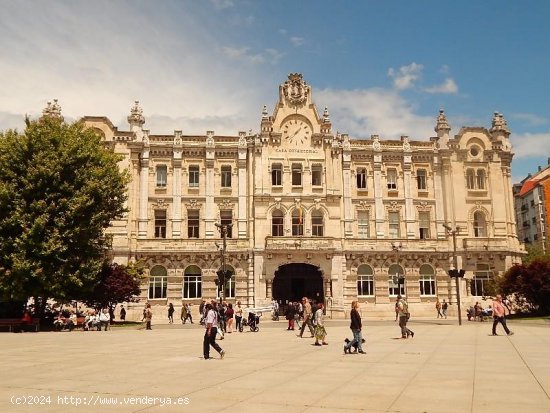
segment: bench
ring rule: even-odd
[[[39,324],[40,318],[32,318],[32,323],[24,323],[21,318],[7,318],[3,319],[0,319],[0,327],[8,327],[9,332],[12,332],[15,327],[18,331],[22,331],[26,326],[33,326],[36,332],[40,331],[39,330]]]

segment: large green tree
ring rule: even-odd
[[[66,123],[56,117],[43,117],[38,120],[27,120],[25,130],[22,134],[12,129],[0,134],[0,299],[18,301],[34,297],[39,308],[44,307],[47,299],[66,301],[82,295],[83,291],[92,290],[98,280],[101,267],[111,242],[105,232],[111,221],[123,216],[126,197],[125,189],[128,182],[128,175],[120,172],[117,164],[120,158],[104,144],[94,131],[86,128],[82,122]]]

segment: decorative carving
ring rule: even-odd
[[[56,118],[62,121],[64,120],[63,116],[61,114],[61,108],[59,104],[57,99],[54,99],[53,102],[47,102],[47,106],[43,110],[43,117],[47,117]]]
[[[238,146],[241,148],[246,147],[247,145],[246,133],[244,132],[239,132],[239,137]]]
[[[202,207],[202,203],[197,202],[197,200],[196,199],[192,199],[187,203],[184,205],[188,208],[186,209],[195,209],[193,210],[199,209]]]
[[[420,211],[431,211],[432,207],[427,201],[422,201],[417,204],[416,205],[417,210]]]
[[[494,112],[494,115],[492,121],[492,126],[490,130],[491,133],[498,131],[501,131],[506,133],[510,133],[510,132],[507,126],[507,123],[502,113]]]
[[[410,144],[409,137],[407,136],[402,136],[403,146],[403,151],[408,152],[412,151],[411,150],[411,146]]]
[[[142,141],[145,145],[149,145],[149,140],[150,142],[149,135],[149,130],[143,130],[143,136]]]
[[[310,92],[310,88],[303,79],[302,74],[294,73],[288,74],[288,80],[284,83],[283,88],[283,93],[285,98],[289,103],[293,105],[297,105],[304,104],[306,101]]]
[[[401,210],[402,206],[396,201],[392,201],[387,204],[386,205],[386,209],[389,211],[395,212],[399,212]]]
[[[160,198],[156,200],[156,201],[153,205],[153,209],[166,209],[168,205],[165,199]]]
[[[130,114],[127,118],[129,124],[133,126],[133,124],[142,126],[145,123],[145,119],[143,115],[143,109],[139,106],[139,101],[135,101],[134,106],[130,109]]]
[[[434,129],[435,133],[436,132],[442,131],[449,132],[451,128],[450,127],[443,109],[440,109],[439,114],[437,118],[436,125]]]
[[[233,209],[234,207],[234,203],[227,199],[223,199],[222,201],[218,203],[219,208],[220,210],[224,210]]]
[[[181,137],[182,131],[180,130],[175,130],[174,133],[174,142],[173,140],[174,146],[180,146],[182,145],[182,141]]]
[[[214,131],[207,131],[206,146],[209,147],[214,147],[215,145],[214,135]]]
[[[373,145],[372,143],[373,149],[373,150],[378,151],[382,150],[381,149],[380,139],[378,135],[371,135],[371,139],[373,140]]]
[[[367,200],[362,200],[358,202],[357,209],[365,210],[369,212],[371,207]]]
[[[328,123],[330,122],[330,118],[328,109],[326,106],[324,109],[323,117],[323,121],[324,123]]]

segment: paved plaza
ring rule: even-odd
[[[285,321],[262,321],[260,331],[228,334],[225,340],[219,342],[227,354],[223,360],[212,350],[215,359],[202,360],[203,329],[197,325],[153,325],[153,331],[117,327],[107,332],[81,332],[1,333],[0,412],[248,412],[482,412],[550,412],[550,322],[509,322],[514,336],[490,336],[490,322],[465,322],[459,327],[455,320],[416,320],[409,325],[416,333],[414,338],[401,341],[398,327],[393,321],[370,320],[364,319],[367,355],[343,355],[343,338],[351,336],[346,320],[328,320],[327,325],[329,346],[315,347],[310,337],[301,339],[286,329]]]

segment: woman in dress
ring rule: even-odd
[[[324,317],[323,312],[324,306],[322,303],[318,303],[317,310],[316,310],[314,319],[315,321],[315,337],[316,341],[315,341],[314,345],[318,346],[325,345],[329,345],[325,340],[326,334],[327,336],[326,330],[324,326]],[[321,343],[318,342],[321,341]]]

